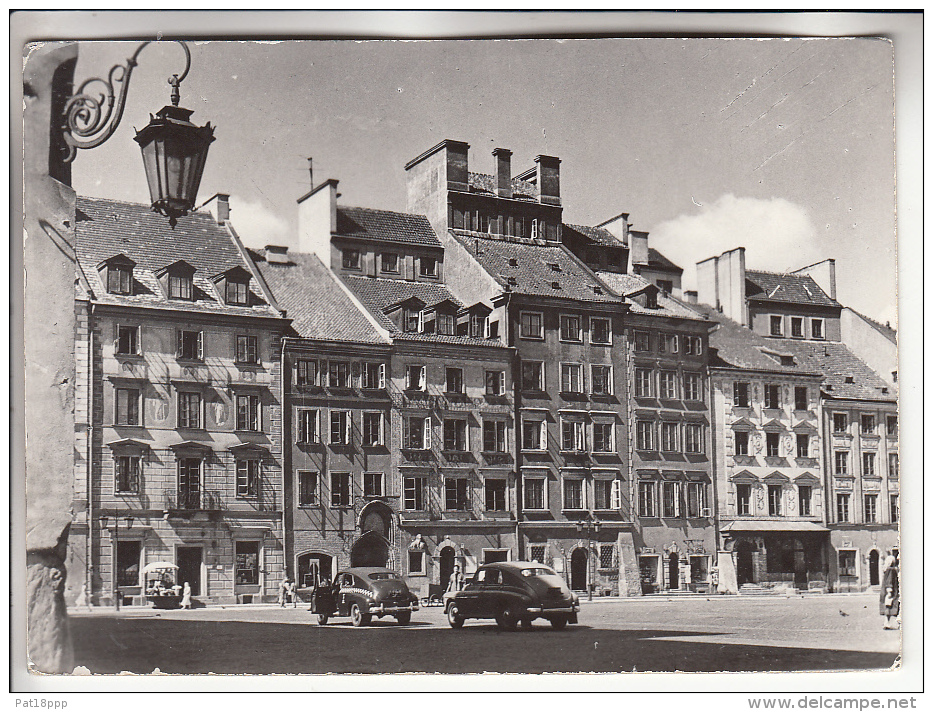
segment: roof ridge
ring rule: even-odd
[[[410,213],[392,210],[359,206],[338,205],[338,210],[345,209],[358,210],[375,213],[388,213],[398,215],[423,218],[427,220],[426,214],[418,213]]]

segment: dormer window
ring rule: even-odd
[[[102,277],[108,293],[122,295],[131,295],[133,291],[133,269],[136,263],[124,254],[119,254],[104,261],[97,266],[102,273]]]
[[[189,275],[175,274],[169,274],[169,299],[175,299],[192,300],[193,296],[193,288],[192,279]]]
[[[416,333],[420,331],[421,319],[421,312],[410,308],[403,310],[403,323],[402,325],[403,331],[411,333]]]
[[[645,307],[653,309],[658,308],[657,292],[653,290],[647,290],[645,294],[646,302]]]
[[[438,273],[437,268],[437,259],[433,257],[424,256],[420,258],[420,275],[428,277],[437,277]]]
[[[247,305],[249,292],[248,285],[246,282],[232,281],[226,281],[225,300],[227,304],[236,305]]]
[[[440,335],[455,335],[455,315],[448,313],[442,313],[438,312],[436,316],[436,332]]]
[[[248,306],[250,298],[249,286],[251,278],[251,274],[241,266],[237,265],[211,278],[216,286],[218,291],[223,297],[224,302],[229,305]]]
[[[355,249],[345,248],[342,254],[342,265],[344,269],[351,269],[356,270],[360,269],[360,251]]]

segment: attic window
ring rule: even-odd
[[[174,299],[192,300],[193,296],[193,289],[192,276],[185,274],[175,273],[169,275],[168,279],[169,283],[169,298]]]
[[[553,281],[552,283],[551,281],[551,287],[556,290],[557,290],[561,289],[561,284],[557,281]]]
[[[513,267],[518,266],[518,262],[517,258],[512,257],[514,258],[509,258],[509,266]]]
[[[854,384],[855,381],[853,376],[846,376],[845,379],[845,383],[850,384]]]
[[[517,284],[517,280],[514,276],[510,276],[507,278],[507,282],[509,285],[513,285],[513,286]]]
[[[112,265],[108,267],[107,282],[107,291],[112,294],[128,295],[132,293],[132,267],[120,265]]]
[[[646,304],[644,305],[648,308],[658,308],[657,296],[656,292],[652,290],[648,290],[645,294]]]
[[[562,272],[561,268],[559,264],[555,262],[549,262],[548,265],[552,271],[557,272]]]
[[[225,295],[225,302],[230,305],[248,305],[248,299],[249,295],[248,282],[244,281],[227,280],[226,282]]]
[[[593,285],[592,288],[594,293],[598,295],[599,295],[603,294],[603,290],[601,286],[597,285]]]

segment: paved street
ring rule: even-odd
[[[421,609],[406,628],[387,618],[357,630],[344,618],[319,627],[307,609],[239,606],[180,611],[142,609],[74,611],[71,620],[77,663],[96,673],[136,672],[203,673],[449,672],[696,671],[778,671],[888,668],[895,662],[900,646],[900,632],[883,630],[875,594],[790,598],[726,596],[584,602],[579,624],[558,633],[541,620],[532,629],[503,634],[492,621],[470,621],[459,632],[449,628],[440,608]]]

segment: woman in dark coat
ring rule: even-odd
[[[899,571],[896,558],[888,555],[884,565],[884,571],[880,594],[879,611],[885,618],[884,629],[897,629],[896,619],[900,612],[899,589]]]

